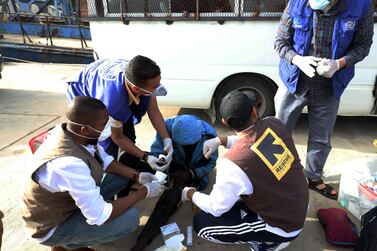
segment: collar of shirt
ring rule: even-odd
[[[345,9],[345,4],[343,0],[338,0],[338,2],[329,10],[325,13],[324,12],[320,12],[320,15],[327,16],[332,16],[337,15]]]
[[[140,100],[139,96],[135,96],[132,92],[129,86],[126,82],[125,80],[124,83],[124,84],[126,88],[128,94],[129,100],[129,105],[132,105],[130,104],[135,103],[137,105],[139,105],[140,101]]]
[[[93,157],[94,155],[94,154],[96,151],[94,145],[88,145],[90,144],[86,145],[82,145]]]
[[[345,4],[343,0],[338,0],[338,3],[333,6],[328,12],[324,13],[323,11],[317,10],[318,11],[314,10],[314,12],[319,16],[331,16],[336,15],[340,12],[345,10]],[[307,3],[307,7],[310,7],[309,0]]]

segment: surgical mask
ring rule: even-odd
[[[95,145],[97,145],[99,140],[99,137],[92,137],[83,135],[75,132],[71,130],[67,127],[66,130],[76,135],[77,136],[84,138],[88,140],[88,144]],[[78,123],[68,120],[69,123],[79,126],[86,126],[90,128],[92,130],[96,132],[101,135],[103,131],[98,130],[88,125]]]
[[[100,135],[98,139],[99,142],[103,141],[109,138],[110,136],[111,138],[111,129],[110,122],[108,121],[104,129]]]
[[[141,94],[144,96],[165,96],[167,95],[167,91],[165,87],[161,84],[160,84],[155,88],[153,92],[149,91],[134,84],[129,80],[125,77],[125,79],[129,84],[132,87],[136,86],[138,88],[147,94]]]
[[[315,10],[322,10],[326,9],[326,7],[330,4],[331,0],[309,0],[309,4],[312,9]]]

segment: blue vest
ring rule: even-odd
[[[89,96],[101,100],[107,108],[110,116],[117,120],[121,121],[125,124],[131,117],[135,125],[140,122],[142,117],[146,112],[148,108],[150,100],[150,97],[144,96],[140,96],[140,101],[139,105],[129,105],[129,100],[128,93],[124,84],[124,71],[128,61],[121,59],[114,60],[106,59],[100,59],[90,64],[85,68],[75,77],[73,81],[68,82],[67,95],[68,100],[70,101],[77,96]],[[103,142],[105,150],[110,143],[109,139]]]
[[[345,56],[350,47],[352,41],[359,24],[370,6],[371,0],[339,0],[344,2],[345,9],[339,13],[335,22],[332,40],[332,59],[338,59]],[[313,34],[313,11],[308,5],[308,0],[290,0],[290,14],[292,21],[292,26],[294,30],[293,43],[293,48],[300,56],[307,56],[310,48]],[[289,92],[293,94],[296,90],[297,85],[299,78],[300,71],[298,67],[292,64],[283,58],[280,62],[279,69],[280,76],[283,82],[287,87]],[[335,97],[339,100],[344,90],[347,86],[354,76],[355,66],[353,65],[342,69],[335,73],[332,79],[332,83]]]

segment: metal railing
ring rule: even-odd
[[[70,33],[72,29],[77,33],[76,37],[80,38],[82,48],[88,47],[86,41],[88,36],[83,34],[83,28],[88,29],[89,25],[88,14],[87,0],[0,0],[0,35],[2,32],[7,33],[6,27],[11,30],[10,34],[18,34],[22,35],[24,44],[33,44],[33,40],[29,37],[38,31],[40,36],[46,37],[48,45],[54,46],[53,37],[58,37],[60,33]],[[62,27],[66,27],[63,32],[61,32]],[[42,26],[42,32],[39,31]],[[39,25],[37,29],[36,23]]]
[[[280,19],[288,0],[88,0],[88,14],[89,20],[121,20],[125,22],[134,20],[143,21],[147,21],[158,20],[170,22],[170,21],[189,20],[206,21],[211,20],[216,21],[239,20],[272,19]],[[374,0],[375,9],[377,9],[377,0]]]

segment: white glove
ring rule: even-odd
[[[334,60],[323,58],[318,64],[317,69],[316,69],[318,74],[321,76],[328,78],[332,78],[333,75],[340,69],[340,65],[338,60]]]
[[[170,138],[165,138],[163,141],[164,145],[164,149],[163,149],[166,154],[165,159],[167,164],[171,164],[170,163],[172,160],[174,150],[173,148],[172,139]]]
[[[162,194],[165,189],[165,186],[162,184],[158,182],[155,182],[151,183],[147,183],[143,185],[147,188],[147,194],[145,198],[151,198],[156,197]]]
[[[158,178],[154,175],[150,173],[146,172],[141,172],[139,175],[139,177],[138,182],[143,185],[147,183],[150,183],[155,180],[158,180]]]
[[[162,166],[158,165],[159,161],[159,158],[156,157],[152,155],[148,155],[147,162],[152,169],[156,171],[160,171],[162,172],[169,166],[170,162],[163,165]]]
[[[292,64],[296,65],[300,70],[308,76],[308,77],[313,78],[315,74],[315,68],[313,67],[316,67],[318,63],[321,59],[313,56],[305,56],[295,55],[292,60]]]
[[[187,192],[192,189],[193,189],[197,190],[195,188],[191,187],[185,187],[182,191],[181,197],[181,201],[184,202],[190,201],[189,200],[187,197]]]
[[[208,159],[211,157],[212,153],[216,151],[221,144],[220,139],[217,137],[205,141],[203,145],[203,154],[207,160]]]

